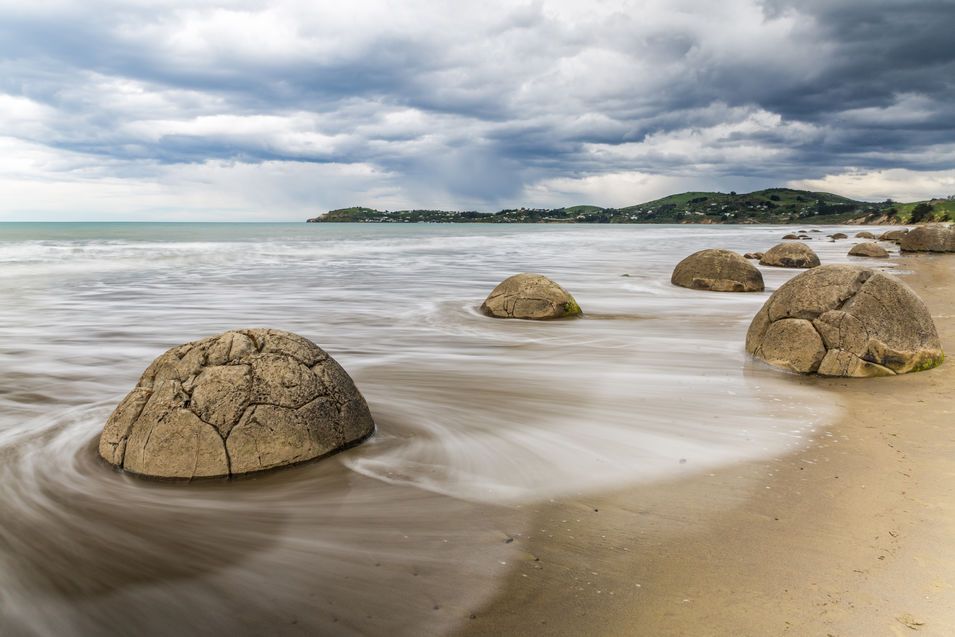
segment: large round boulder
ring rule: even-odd
[[[815,252],[808,246],[800,242],[793,243],[782,243],[775,246],[766,251],[760,261],[760,265],[794,268],[812,268],[820,265],[819,259]]]
[[[901,237],[900,244],[900,249],[905,252],[955,252],[955,231],[950,227],[939,225],[928,225],[915,228]]]
[[[289,332],[266,329],[249,329],[232,331],[172,348],[154,361],[109,418],[99,440],[99,454],[107,462],[130,473],[153,478],[178,479],[236,476],[313,460],[361,442],[375,431],[367,404],[350,377],[335,360],[313,342]]]
[[[763,278],[759,270],[740,255],[732,251],[720,249],[706,249],[695,253],[682,260],[675,268],[670,279],[674,285],[693,289],[726,292],[755,292],[764,290]]]
[[[885,376],[929,369],[942,363],[944,356],[935,326],[926,305],[907,285],[892,277],[864,267],[844,265],[827,265],[812,269],[793,278],[773,293],[753,319],[746,337],[746,348],[749,353],[775,366],[801,373],[854,377]]]
[[[872,242],[866,242],[854,245],[848,252],[849,256],[876,258],[888,258],[889,254],[886,250],[877,244]]]
[[[581,309],[573,297],[564,288],[542,274],[522,273],[507,278],[493,290],[481,306],[481,310],[487,315],[498,318],[510,318],[540,320],[554,319],[581,315]]]

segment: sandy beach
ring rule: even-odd
[[[955,492],[955,435],[951,397],[955,384],[955,363],[949,362],[934,370],[892,378],[860,380],[793,377],[791,383],[822,388],[841,409],[841,419],[816,430],[810,443],[797,453],[767,461],[753,462],[660,485],[632,488],[597,498],[563,499],[538,508],[533,533],[517,539],[526,557],[493,602],[474,616],[462,635],[820,635],[836,637],[862,635],[955,635]],[[903,278],[928,303],[946,351],[955,353],[955,261],[943,256],[919,255],[898,259]]]

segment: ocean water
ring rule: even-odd
[[[764,267],[765,294],[725,294],[691,291],[669,285],[670,271],[683,256],[710,246],[751,252],[775,245],[786,229],[755,226],[556,226],[307,224],[0,224],[0,635],[349,634],[446,635],[476,611],[508,570],[517,550],[505,540],[526,530],[534,503],[690,476],[724,465],[791,452],[839,414],[825,394],[748,358],[742,347],[749,320],[769,294],[796,271]],[[112,471],[95,458],[97,436],[110,412],[153,358],[174,345],[233,328],[270,327],[298,332],[320,344],[348,370],[369,402],[379,430],[366,444],[319,462],[249,480],[172,485],[146,482]],[[477,311],[482,300],[501,279],[523,270],[547,274],[573,293],[586,314],[582,319],[542,323],[489,319]],[[830,243],[819,233],[811,243],[825,262],[846,262],[849,242]]]

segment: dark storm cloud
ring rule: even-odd
[[[229,2],[199,5],[171,0],[148,5],[116,2],[61,3],[51,10],[0,2],[0,79],[2,136],[70,156],[69,171],[83,160],[122,174],[124,161],[149,166],[187,166],[216,160],[247,163],[282,162],[367,166],[404,198],[511,204],[534,184],[631,172],[679,177],[689,182],[712,177],[771,184],[858,169],[950,170],[955,146],[955,6],[954,2],[732,0],[722,3],[679,1],[607,2],[583,7],[574,2],[501,3],[472,6],[419,1],[395,5],[358,1],[345,11],[294,2]]]

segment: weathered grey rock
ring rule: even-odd
[[[783,240],[798,240],[799,236],[796,234],[790,233],[782,237]]]
[[[827,236],[835,240],[838,240],[847,239],[848,235],[844,233],[838,232]]]
[[[746,337],[746,348],[749,353],[775,366],[802,373],[857,377],[893,375],[932,368],[942,363],[944,356],[935,326],[926,305],[907,285],[892,277],[864,267],[827,264],[800,274],[781,286],[767,301],[753,319]]]
[[[855,234],[855,238],[870,239],[876,239],[876,237],[873,233],[866,231],[862,231]]]
[[[903,229],[897,230],[888,231],[879,236],[879,240],[888,241],[893,241],[897,242],[901,240],[903,236],[910,231],[907,229]]]
[[[671,277],[671,283],[686,288],[724,292],[751,292],[764,290],[763,278],[758,269],[746,261],[744,257],[732,251],[720,249],[706,249],[695,253],[682,260],[675,268]]]
[[[812,268],[820,265],[819,258],[811,248],[803,243],[785,243],[779,244],[768,250],[760,260],[760,264],[770,266],[796,268]]]
[[[483,312],[491,317],[543,320],[575,316],[581,314],[581,309],[573,297],[562,287],[550,279],[540,274],[522,273],[507,278],[494,289],[480,307]]]
[[[886,250],[877,244],[867,242],[865,243],[860,243],[855,245],[849,250],[848,255],[851,256],[878,258],[888,258],[889,254]]]
[[[109,418],[100,437],[99,455],[109,463],[139,476],[170,479],[237,476],[312,460],[359,443],[373,433],[374,423],[365,401],[346,372],[327,353],[306,338],[287,332],[267,329],[234,330],[170,349],[148,367],[139,381]]]
[[[917,227],[902,236],[900,240],[900,249],[904,252],[955,252],[955,231],[951,227],[940,225],[927,225]]]
[[[764,253],[760,252],[752,252],[750,253],[745,253],[744,256],[745,259],[752,259],[757,260],[762,259]]]

